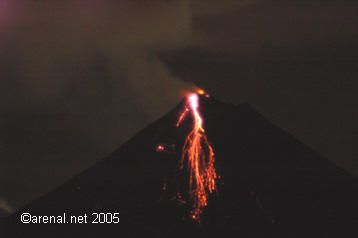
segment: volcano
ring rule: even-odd
[[[32,202],[1,222],[3,237],[98,237],[114,235],[118,237],[233,237],[251,238],[266,237],[316,237],[358,237],[358,184],[356,178],[312,150],[267,120],[247,104],[236,105],[224,104],[211,97],[200,96],[200,111],[203,116],[206,134],[215,151],[215,165],[218,176],[215,193],[208,196],[207,207],[202,211],[200,223],[188,217],[191,208],[186,199],[187,182],[183,170],[178,169],[184,140],[192,122],[188,120],[183,121],[180,128],[176,127],[177,119],[185,105],[184,101],[163,117],[150,125],[120,147],[110,155],[49,193]],[[93,224],[89,219],[87,224],[21,224],[20,215],[24,212],[43,216],[80,215],[96,213],[119,213],[119,222],[115,224]]]

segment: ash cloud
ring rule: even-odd
[[[0,104],[0,147],[0,182],[1,192],[9,197],[15,207],[19,206],[54,187],[106,155],[136,133],[168,110],[180,100],[180,91],[192,85],[174,78],[156,57],[153,52],[185,46],[190,38],[191,30],[191,15],[188,1],[113,1],[69,1],[16,1],[10,8],[18,10],[2,21],[0,35],[0,93],[2,97]],[[19,189],[15,193],[12,188],[15,183]],[[1,4],[0,8],[4,11],[5,5]]]

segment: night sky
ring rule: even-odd
[[[0,206],[7,210],[16,209],[57,186],[110,153],[133,135],[164,114],[180,101],[183,91],[193,87],[193,82],[221,100],[232,103],[248,102],[267,118],[324,156],[358,176],[358,80],[358,29],[358,2],[341,0],[289,1],[212,0],[208,1],[184,0],[90,0],[36,1],[14,0],[0,0]]]

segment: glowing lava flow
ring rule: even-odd
[[[181,123],[189,112],[191,112],[193,117],[193,128],[187,136],[183,146],[182,155],[179,168],[184,169],[184,162],[187,161],[187,165],[189,176],[189,194],[193,201],[193,208],[191,216],[194,220],[199,220],[199,218],[203,208],[207,207],[208,195],[211,194],[216,188],[216,180],[217,176],[214,163],[215,161],[214,151],[206,136],[203,124],[203,120],[199,110],[199,96],[194,93],[188,96],[186,106],[179,118],[177,125],[178,128]]]

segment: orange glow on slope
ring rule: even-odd
[[[203,124],[203,120],[199,110],[199,96],[195,93],[188,95],[186,107],[181,114],[177,124],[178,127],[190,110],[193,117],[193,128],[187,136],[182,151],[182,155],[180,163],[180,168],[183,169],[186,160],[189,173],[189,194],[193,201],[193,208],[191,216],[194,220],[199,220],[202,209],[207,206],[208,195],[212,193],[216,188],[216,180],[217,176],[214,164],[215,160],[214,151],[206,136]]]

